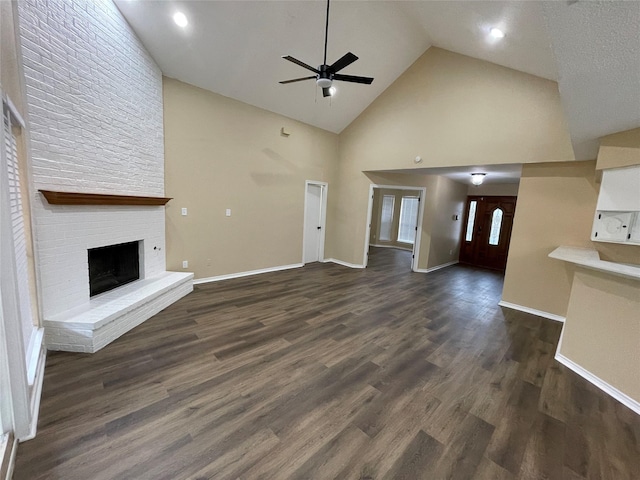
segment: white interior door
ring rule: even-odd
[[[306,187],[305,206],[304,243],[303,248],[303,263],[317,262],[322,259],[324,231],[324,217],[323,213],[324,199],[324,185],[308,183]]]

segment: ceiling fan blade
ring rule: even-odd
[[[329,67],[334,73],[339,71],[346,67],[357,60],[359,60],[357,56],[350,52],[348,52],[342,57]]]
[[[370,77],[355,76],[349,75],[335,74],[333,77],[334,80],[344,81],[349,82],[365,84],[371,84],[374,79]]]
[[[323,93],[323,97],[326,97],[331,96],[330,89],[330,87],[327,87],[322,89]]]
[[[278,83],[283,84],[287,84],[302,81],[311,79],[315,79],[318,77],[314,75],[315,76],[311,76],[294,79],[289,80],[285,81],[281,81]]]
[[[318,74],[320,73],[318,70],[295,58],[288,55],[284,56],[281,57],[302,67],[314,72]]]

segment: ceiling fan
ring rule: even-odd
[[[350,52],[347,53],[331,65],[327,65],[327,44],[330,0],[327,0],[327,7],[325,31],[324,56],[323,64],[316,69],[305,63],[289,55],[281,57],[315,73],[316,75],[278,82],[282,84],[287,84],[306,80],[315,79],[317,86],[322,88],[324,98],[331,95],[330,88],[334,80],[356,83],[367,84],[371,84],[374,79],[370,77],[366,77],[340,74],[338,72],[357,60],[357,56]]]

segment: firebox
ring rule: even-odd
[[[91,297],[139,279],[139,272],[140,268],[139,261],[139,241],[132,242],[96,248],[88,249],[90,293]]]

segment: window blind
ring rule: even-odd
[[[382,241],[391,241],[391,237],[393,222],[393,217],[395,197],[392,195],[384,195],[382,201],[382,205],[380,225],[380,230],[379,239]]]
[[[10,110],[5,103],[3,109],[3,116],[6,162],[8,177],[9,209],[10,208],[16,270],[16,277],[18,300],[25,352],[28,356],[29,345],[34,329],[29,288],[27,248],[20,181],[20,174],[18,161],[17,142],[16,138],[12,131],[11,114]]]
[[[415,229],[417,224],[418,204],[419,204],[418,197],[409,196],[401,198],[400,221],[398,233],[398,242],[408,243],[413,244],[415,239]]]

